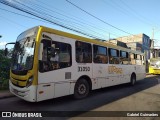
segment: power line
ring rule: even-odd
[[[107,1],[103,0],[101,0],[107,5],[110,4],[111,5],[120,12],[126,15],[127,16],[131,16],[135,18],[135,19],[141,21],[139,22],[146,23],[148,26],[148,24],[151,25],[153,25],[149,23],[144,21],[145,20],[140,19],[137,15],[136,17],[137,14],[134,14],[127,9],[123,7],[115,1],[114,0],[110,1],[105,2]],[[123,1],[119,2],[126,6],[124,2],[123,4]],[[128,9],[128,6],[127,7]]]
[[[38,9],[40,11],[47,11],[47,13],[50,12],[55,13],[62,16],[63,17],[68,18],[66,19],[71,19],[72,21],[64,19],[61,19],[66,22],[70,22],[70,23],[78,25],[79,27],[83,27],[81,26],[85,27],[85,30],[87,28],[90,32],[93,32],[97,34],[97,35],[104,36],[104,35],[94,31],[95,30],[90,29],[89,27],[100,30],[104,32],[105,32],[105,36],[106,35],[106,31],[100,28],[96,27],[92,25],[90,25],[84,22],[80,21],[80,19],[78,19],[74,17],[74,18],[67,15],[68,14],[65,15],[60,13],[56,11],[54,11],[51,9],[50,8],[51,6],[46,4],[46,3],[41,2],[37,0],[34,1],[36,1],[47,6],[47,8],[41,5],[38,5],[34,3],[34,4],[31,2],[29,2],[33,7]],[[110,34],[114,35],[115,36],[119,36],[115,34],[110,32]],[[85,26],[87,25],[88,27],[87,27]],[[108,34],[107,36],[109,37]],[[53,13],[52,15],[54,15]],[[108,33],[109,35],[109,32]]]
[[[131,16],[137,20],[150,26],[151,25],[153,25],[151,23],[147,22],[146,21],[141,19],[143,17],[141,16],[136,15],[139,14],[129,8],[129,6],[128,6],[121,0],[122,1],[118,3],[124,4],[122,5],[128,7],[126,8],[123,7],[115,1],[114,0],[110,2],[114,4],[112,6],[116,8],[118,10],[124,13],[128,16]],[[106,5],[106,1],[104,0],[103,1]],[[108,3],[110,3],[109,1]],[[127,10],[127,8],[128,8],[128,9]],[[136,14],[133,14],[134,13]],[[140,19],[140,17],[141,17],[141,18]]]
[[[0,4],[1,3],[5,5],[9,6],[16,9],[26,13],[36,17],[46,21],[59,26],[67,29],[73,31],[84,35],[92,38],[98,39],[98,38],[94,36],[83,32],[68,26],[62,24],[54,21],[45,17],[39,15],[35,13],[20,7],[12,4],[12,3],[6,1],[0,0]]]
[[[2,8],[0,8],[0,10],[1,10],[12,13],[18,15],[28,18],[40,21],[48,23],[50,23],[50,22],[43,20],[37,19],[32,17],[17,13],[17,12],[10,11]],[[77,29],[75,26],[74,24],[74,29],[75,27],[77,30],[82,26],[84,26],[86,29],[86,25],[85,27],[84,24],[92,27],[93,28],[99,29],[100,30],[104,32],[106,32],[106,31],[98,27],[92,26],[85,23],[83,24],[75,23],[79,25],[79,27]],[[34,6],[37,6],[39,5],[37,5],[31,4],[33,5],[35,5],[33,6],[35,7],[31,8],[33,10],[37,13],[40,11],[44,11],[45,7],[44,9],[39,9],[35,10],[33,8],[37,8],[37,7]],[[92,30],[88,30],[91,32],[93,32],[94,36],[96,34],[98,34],[102,37],[103,35]],[[22,8],[26,7],[26,5],[24,7],[24,4],[23,4],[18,1],[14,0],[14,2],[16,2],[20,4],[21,6],[22,4]],[[110,33],[107,34],[111,34],[115,36],[119,36],[115,34],[110,32]],[[82,30],[78,30],[80,31],[85,33],[87,33]],[[99,37],[93,37],[93,36],[92,34],[92,38],[96,38],[96,39]],[[45,15],[47,14],[43,12],[42,14]],[[38,7],[40,8],[43,8],[43,6]],[[46,9],[50,11],[52,9]],[[29,8],[31,7],[28,7],[27,5],[27,8],[31,9]],[[103,38],[101,38],[101,39],[105,39]],[[51,17],[53,17],[52,15]],[[61,20],[63,20],[62,18]],[[76,20],[78,20],[77,18]],[[65,19],[64,21],[66,21]],[[87,34],[86,36],[88,36]],[[105,38],[106,39],[106,36]]]
[[[112,3],[114,1],[112,0],[111,2],[103,0],[101,1],[107,5],[108,5],[109,5],[113,7],[122,13],[126,15],[130,15],[124,10],[119,8],[121,7],[118,7],[119,5],[118,6]],[[107,6],[107,7],[108,7],[109,6]]]
[[[7,9],[0,8],[0,10],[2,10],[10,13],[24,17],[35,20],[47,23],[51,23],[46,21],[45,20],[37,19],[33,17],[27,16],[26,15],[15,12],[7,10]]]
[[[1,0],[1,3],[9,6],[19,10],[23,12],[27,13],[31,15],[39,18],[45,21],[42,22],[47,21],[49,23],[58,25],[59,26],[73,31],[84,35],[90,37],[97,39],[100,39],[94,35],[89,34],[78,28],[72,26],[72,28],[70,25],[70,27],[61,23],[57,22],[54,20],[54,21],[50,18],[48,17],[52,17],[51,15],[47,14],[44,12],[39,11],[39,9],[34,9],[30,7],[18,2],[21,6],[22,4],[22,7],[12,4],[9,2],[5,2]],[[26,7],[30,10],[25,9],[25,8]],[[13,1],[17,2],[16,0]],[[32,11],[30,11],[31,8]],[[55,18],[54,15],[53,17]]]
[[[24,28],[26,28],[26,26],[20,24],[12,20],[0,15],[0,18],[4,19],[10,22],[15,24]]]
[[[135,36],[138,38],[143,38],[137,35],[132,34],[117,27],[112,25],[112,24],[109,23],[104,21],[104,20],[101,19],[95,16],[83,9],[73,3],[68,0],[66,0],[67,2],[79,9],[87,14],[100,21],[103,22],[103,23],[108,25],[122,32],[126,33],[130,35]]]
[[[78,19],[73,19],[76,20],[76,22],[72,21],[69,21],[65,19],[60,19],[58,20],[63,20],[65,22],[70,22],[71,24],[75,24],[74,27],[78,25],[78,28],[75,29],[78,29],[82,27],[84,27],[83,30],[85,27],[85,31],[87,29],[91,32],[93,32],[94,36],[96,34],[100,36],[102,37],[99,38],[100,39],[106,39],[104,40],[108,39],[106,37],[102,38],[103,35],[104,36],[106,36],[106,31],[105,31],[105,35],[104,35],[101,33],[99,33],[87,27],[87,26],[98,29],[104,32],[104,30],[103,30],[100,28],[98,28],[94,26],[89,25],[83,22],[84,23],[81,22],[77,22],[77,20]],[[55,13],[55,11],[52,11],[49,6],[46,8],[40,5],[39,7],[38,5],[31,3],[33,2],[29,2],[33,7],[34,9],[35,7],[34,12],[36,8],[36,12],[39,11],[39,12],[43,11],[41,14],[46,15],[48,15],[49,17],[53,17],[56,18],[53,16],[54,14],[51,15],[49,14],[48,13],[51,12]],[[64,17],[72,19],[70,18],[72,17],[69,17],[60,13],[60,15],[64,16]],[[46,11],[47,10],[47,14],[46,12],[44,14],[44,11]],[[118,36],[112,33],[111,34],[116,36]],[[20,4],[24,6],[24,4],[18,3]],[[31,8],[27,6],[29,9]],[[108,37],[110,36],[108,35],[107,35]],[[26,5],[25,6],[26,8]],[[78,20],[79,21],[79,18]]]
[[[28,16],[19,13],[16,13],[17,12],[10,11],[6,9],[0,8],[0,10],[6,11],[6,12],[10,12],[10,13],[16,14],[16,15],[23,16],[23,17],[29,18],[29,19],[34,19],[34,20],[43,21],[32,17]],[[44,21],[43,22],[44,22]]]
[[[121,3],[127,7],[128,9],[128,10],[132,11],[132,14],[133,12],[135,16],[137,16],[139,16],[139,17],[138,17],[137,18],[142,21],[149,25],[149,26],[153,26],[153,21],[150,20],[138,12],[127,4],[122,0],[120,0],[121,2],[119,3]],[[142,19],[138,18],[140,17],[142,17],[140,18]]]
[[[95,29],[97,29],[106,33],[116,36],[120,36],[121,35],[116,35],[118,34],[112,32],[106,31],[106,27],[105,30],[99,27],[93,26],[94,23],[90,24],[85,23],[84,21],[86,21],[86,22],[91,23],[91,21],[88,22],[88,20],[87,22],[86,19],[81,18],[77,18],[77,17],[69,13],[67,13],[64,11],[58,8],[54,8],[54,7],[49,4],[46,4],[46,2],[38,1],[40,0],[34,0],[37,1],[37,2],[42,4],[46,6],[47,6],[46,10],[47,9],[50,11],[54,12],[55,13],[70,19],[78,21],[78,22],[86,25],[91,27]],[[57,11],[59,12],[55,11],[51,10],[53,9],[49,9],[47,8],[49,7],[56,9],[54,10],[59,10]],[[59,11],[61,11],[65,14],[60,13]],[[44,7],[42,6],[41,6],[42,8]]]
[[[67,2],[79,9],[87,14],[100,21],[118,30],[125,33],[132,35],[132,34],[117,27],[112,25],[112,24],[109,23],[104,21],[104,20],[101,19],[97,17],[83,9],[73,3],[68,0],[66,0]]]
[[[19,2],[17,0],[14,0],[17,3],[25,7],[26,7],[38,13],[40,13],[43,14],[44,16],[47,16],[47,19],[48,17],[54,18],[60,21],[65,21],[66,22],[67,21],[67,22],[70,22],[70,21],[66,20],[66,19],[61,19],[49,14],[45,12],[44,12],[45,9],[42,10],[43,7],[42,6],[40,7],[37,5],[31,4],[34,5],[34,8],[36,8],[36,9],[34,9],[22,3]],[[102,34],[96,32],[90,29],[90,31],[92,31],[94,34],[98,34],[102,36]],[[79,29],[79,27],[84,26],[82,24],[76,23],[78,25],[79,25],[78,28],[75,29]],[[37,9],[37,6],[38,6],[38,8],[40,8],[40,9]],[[83,30],[80,30],[82,32]],[[71,22],[73,24],[73,22]],[[75,25],[74,26],[75,27]],[[35,6],[36,6],[36,7]],[[41,12],[42,11],[42,12]],[[47,11],[48,12],[48,11]]]

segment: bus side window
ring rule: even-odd
[[[51,45],[51,41],[49,40],[44,39],[40,42],[43,44],[42,53],[38,53],[41,54],[42,54],[42,60],[39,60],[39,70],[40,72],[44,72],[49,71],[50,66],[49,68],[48,57],[49,57],[48,54],[48,49]]]
[[[94,59],[94,63],[100,63],[104,64],[108,63],[108,61],[107,48],[105,47],[100,46],[96,45],[93,45],[94,54],[94,58],[92,59]]]
[[[42,60],[39,60],[39,71],[42,72],[52,71],[53,70],[60,69],[64,68],[69,67],[72,65],[71,46],[70,44],[66,43],[57,42],[49,40],[42,40],[43,45]]]
[[[136,63],[138,65],[142,65],[142,60],[141,55],[137,54]]]
[[[91,44],[83,42],[77,41],[76,42],[76,61],[79,63],[91,63],[92,61],[92,49]]]
[[[119,64],[119,50],[114,49],[110,48],[108,49],[109,57],[109,63],[112,64]]]
[[[123,64],[128,64],[129,63],[128,59],[129,61],[128,56],[128,52],[122,51],[120,51],[120,63]]]
[[[136,63],[136,55],[132,53],[129,54],[130,56],[129,60],[130,58],[130,64],[135,65]]]
[[[60,69],[68,67],[70,67],[72,63],[71,64],[72,60],[71,62],[72,58],[71,60],[71,45],[67,43],[58,42],[56,41],[52,41],[52,48],[51,52],[52,52],[50,59],[50,63],[52,67],[52,70]]]

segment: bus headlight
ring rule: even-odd
[[[27,80],[26,87],[27,87],[31,86],[33,81],[33,76],[31,76],[30,78],[29,76],[28,82]]]

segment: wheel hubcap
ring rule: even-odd
[[[135,78],[133,78],[132,83],[135,84]]]
[[[80,94],[85,94],[86,90],[86,86],[83,84],[81,84],[78,88],[79,95]]]

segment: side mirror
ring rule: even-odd
[[[8,48],[5,48],[4,53],[6,57],[8,54]]]
[[[18,42],[15,43],[15,48],[18,49],[20,49],[20,43]]]

